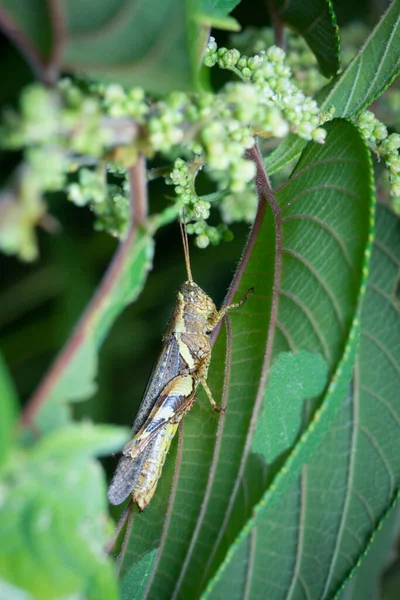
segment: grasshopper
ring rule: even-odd
[[[108,491],[108,497],[111,504],[118,505],[131,495],[132,502],[137,504],[140,512],[146,508],[154,495],[171,442],[183,417],[191,408],[195,400],[197,386],[201,384],[214,410],[220,411],[207,384],[207,375],[211,357],[211,347],[210,334],[229,311],[240,306],[246,301],[248,293],[254,289],[247,291],[241,301],[227,305],[218,310],[212,300],[193,280],[190,267],[189,248],[186,230],[180,222],[187,274],[188,280],[183,283],[178,292],[175,307],[164,337],[161,353],[151,375],[132,428],[133,436],[124,449]]]

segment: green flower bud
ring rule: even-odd
[[[246,67],[241,70],[242,74],[245,79],[250,79],[252,75],[252,70],[250,68]]]
[[[214,54],[206,54],[203,61],[205,66],[210,68],[214,66],[217,62],[218,58],[216,53]]]
[[[391,173],[394,174],[400,174],[400,158],[397,154],[392,157],[388,157],[390,158],[386,160],[386,163],[389,167]]]
[[[391,185],[391,194],[392,196],[397,198],[400,197],[400,181],[398,182],[396,182]]]
[[[123,100],[125,97],[125,91],[123,87],[121,85],[117,84],[112,84],[107,86],[104,96],[107,102],[111,103],[113,102],[117,102]]]
[[[211,53],[215,53],[216,52],[218,47],[216,41],[214,37],[210,36],[209,39],[207,47],[207,51]]]
[[[280,48],[276,46],[272,46],[267,50],[266,54],[269,60],[274,63],[283,63],[284,60],[286,55],[284,51]]]
[[[324,129],[320,128],[318,128],[313,131],[312,131],[311,135],[313,140],[318,143],[324,143],[326,138],[327,133]]]
[[[203,201],[199,200],[195,204],[193,209],[195,217],[199,219],[203,219],[206,220],[209,218],[210,214],[210,203],[208,202]]]
[[[262,64],[263,60],[261,56],[257,55],[254,56],[248,59],[247,64],[248,68],[253,71],[257,69]]]
[[[393,133],[388,136],[388,138],[383,142],[382,146],[386,149],[384,151],[391,152],[400,148],[400,134],[396,133]]]
[[[374,135],[377,140],[382,140],[386,139],[388,134],[386,126],[383,123],[377,122],[374,129]]]
[[[197,235],[195,242],[198,248],[203,249],[207,248],[208,247],[210,242],[209,238],[206,234],[202,234],[198,236]]]

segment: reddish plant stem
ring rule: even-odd
[[[239,489],[242,481],[248,456],[251,450],[251,445],[264,395],[265,387],[272,355],[278,307],[278,298],[281,273],[282,245],[282,236],[280,212],[271,188],[262,157],[256,144],[247,152],[247,158],[253,160],[256,166],[255,183],[260,205],[265,207],[260,216],[257,212],[257,217],[261,219],[264,214],[266,201],[268,203],[272,212],[276,227],[275,258],[272,302],[262,369],[247,435],[238,472],[221,527],[213,548],[210,553],[204,572],[203,582],[206,580],[213,562],[215,555],[219,548],[228,525]],[[253,236],[251,247],[253,248],[261,222],[260,222],[254,234],[254,225],[249,240]],[[241,264],[234,279],[235,280],[240,268],[245,269]],[[244,253],[248,252],[249,243]]]
[[[118,283],[120,275],[124,268],[135,238],[138,225],[144,224],[147,216],[147,202],[146,171],[144,158],[140,157],[136,165],[129,170],[131,193],[131,223],[126,239],[122,241],[107,270],[100,285],[82,316],[71,336],[50,369],[29,401],[22,414],[21,425],[25,427],[32,425],[34,417],[56,385],[72,359],[86,338],[91,332],[91,325],[97,314],[107,300],[111,291]]]
[[[41,82],[46,84],[50,83],[47,79],[46,69],[40,56],[28,37],[24,34],[6,11],[2,8],[0,8],[0,29],[4,34],[15,46],[23,56],[29,65],[36,79]]]
[[[125,512],[122,517],[124,519],[123,526],[127,520],[127,525],[120,553],[118,557],[116,568],[116,574],[119,575],[120,570],[122,566],[123,560],[129,540],[133,522],[134,514],[134,503],[130,502]]]
[[[268,9],[274,31],[274,44],[280,48],[285,49],[285,44],[284,29],[283,24],[280,18],[278,10],[276,6],[275,0],[267,0]]]
[[[266,202],[271,200],[275,201],[266,171],[256,143],[253,147],[246,152],[246,158],[255,162],[257,170],[256,172],[255,181],[258,198],[258,203],[256,215],[243,253],[227,294],[224,301],[224,305],[232,303],[253,250],[254,245],[258,236],[258,233],[263,221],[266,207]],[[213,332],[211,336],[212,345],[214,344],[219,334],[222,324],[221,322]]]
[[[133,502],[131,500],[122,515],[119,520],[113,536],[110,541],[107,545],[105,551],[106,554],[109,554],[114,547],[123,528],[126,522],[134,508]]]
[[[63,53],[67,34],[66,27],[64,9],[63,3],[58,0],[47,0],[48,9],[52,26],[52,34],[53,38],[52,43],[52,51],[45,68],[48,80],[50,82],[54,83],[58,80],[62,63]]]

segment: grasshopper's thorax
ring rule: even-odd
[[[180,288],[177,295],[177,302],[174,323],[174,331],[179,332],[193,334],[203,334],[209,331],[209,325],[217,311],[215,304],[207,294],[196,284],[187,280]]]

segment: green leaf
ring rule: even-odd
[[[328,149],[321,154],[311,146],[302,156],[290,180],[277,195],[285,223],[289,223],[300,251],[287,250],[294,260],[288,281],[296,284],[295,292],[285,285],[280,302],[277,319],[287,331],[286,338],[299,328],[297,310],[303,312],[312,328],[324,355],[333,369],[329,386],[317,411],[310,407],[311,421],[292,449],[284,465],[280,467],[272,482],[267,480],[267,487],[260,501],[252,509],[252,514],[220,566],[217,573],[208,585],[206,595],[218,597],[232,572],[237,566],[236,553],[243,555],[243,544],[253,553],[254,539],[264,540],[265,521],[269,522],[269,515],[279,513],[278,523],[291,519],[290,525],[285,526],[286,536],[282,536],[282,530],[273,530],[272,538],[276,532],[288,542],[296,543],[296,500],[299,496],[292,492],[292,486],[297,483],[302,467],[309,460],[333,422],[350,380],[358,338],[360,301],[365,288],[366,268],[365,264],[370,255],[369,241],[371,222],[371,187],[364,174],[371,170],[369,153],[355,128],[339,120],[333,127],[337,137],[332,135]],[[275,582],[281,587],[284,573],[292,567],[296,552],[280,556],[282,563],[279,569],[279,584],[277,579],[260,582],[261,588]],[[317,211],[319,205],[331,216],[322,218],[313,212],[307,216],[302,210],[310,200]],[[344,337],[334,353],[340,359],[332,361],[332,351],[335,346],[335,332]],[[304,281],[300,290],[299,278],[303,270],[301,263],[307,267],[310,278]],[[247,467],[245,482],[250,482],[256,473],[251,462]],[[315,223],[307,229],[305,222],[296,232],[298,219]],[[344,274],[349,278],[348,285],[352,285],[352,290],[342,288]],[[261,563],[266,555],[257,547],[257,558]],[[354,230],[363,231],[355,246]],[[253,586],[253,569],[248,574],[248,585]],[[325,301],[316,291],[320,285],[324,291]],[[352,272],[357,274],[357,279],[350,284]],[[344,215],[330,213],[333,207]],[[348,221],[351,212],[354,219],[353,226]],[[318,281],[316,289],[312,282],[313,277]],[[288,246],[283,229],[284,247]],[[324,253],[317,258],[318,248]],[[343,309],[349,315],[344,318]],[[315,226],[322,229],[318,234]],[[280,539],[279,550],[283,543]],[[357,256],[355,265],[353,256]],[[275,564],[273,559],[270,568]]]
[[[177,483],[170,496],[163,496],[169,511],[161,538],[162,544],[148,584],[148,595],[160,598],[197,597],[225,556],[228,548],[251,517],[255,508],[265,492],[270,495],[269,504],[275,503],[291,481],[297,477],[303,464],[310,456],[333,419],[350,377],[357,337],[355,327],[361,292],[365,283],[362,275],[371,224],[371,187],[365,175],[370,169],[369,153],[355,126],[340,120],[329,124],[326,145],[309,144],[291,179],[277,194],[278,213],[267,204],[249,261],[239,283],[238,300],[249,287],[255,286],[255,292],[243,307],[232,313],[232,343],[225,362],[225,336],[220,335],[214,349],[208,384],[218,401],[224,389],[227,396],[227,412],[218,419],[199,401],[185,420],[182,461],[176,471]],[[251,452],[251,438],[264,394],[267,373],[282,352],[298,352],[302,350],[321,355],[329,366],[330,383],[322,407],[306,432],[302,433],[289,458],[279,469],[280,483],[269,487],[262,465]],[[139,560],[149,549],[157,546],[160,534],[153,537],[150,529],[137,518],[129,544],[126,562]],[[245,587],[231,588],[226,582],[226,597],[236,597]],[[232,581],[237,581],[245,563],[241,562],[232,575]],[[140,535],[134,533],[141,522]],[[241,544],[237,552],[245,555]]]
[[[157,555],[157,550],[153,549],[144,555],[138,562],[134,564],[128,575],[125,577],[122,592],[122,597],[131,600],[140,600],[145,592],[146,586]]]
[[[279,20],[288,25],[304,38],[315,55],[318,61],[322,73],[327,77],[337,74],[340,64],[340,45],[339,30],[336,22],[336,18],[331,0],[308,0],[305,2],[302,0],[277,0],[276,4]]]
[[[156,2],[146,2],[106,0],[100,3],[93,0],[83,4],[78,1],[68,2],[67,7],[67,18],[68,34],[64,60],[67,67],[87,73],[97,78],[130,86],[138,85],[153,93],[163,93],[177,89],[188,91],[194,87],[194,75],[191,62],[191,50],[188,46],[187,37],[188,8],[179,0],[160,0]]]
[[[272,463],[274,459],[292,445],[300,428],[303,409],[303,401],[320,395],[326,385],[328,366],[321,355],[315,355],[302,351],[297,354],[283,353],[279,356],[270,371],[268,384],[265,391],[264,405],[261,409],[259,419],[252,443],[253,451],[262,455],[267,463]]]
[[[123,555],[123,560],[120,571],[121,577],[121,593],[123,600],[131,600],[132,591],[137,586],[148,585],[150,576],[157,557],[157,549],[168,510],[168,499],[171,493],[177,455],[177,435],[171,445],[171,449],[163,469],[162,476],[158,483],[156,493],[149,506],[143,513],[135,516],[132,530],[128,534],[128,544]]]
[[[361,49],[353,60],[339,77],[325,98],[321,106],[324,111],[332,107],[335,107],[335,117],[353,118],[373,103],[388,87],[399,74],[400,62],[398,47],[398,39],[400,35],[400,0],[394,0],[389,7],[383,17],[372,32]],[[266,158],[265,162],[268,173],[272,174],[297,158],[306,145],[305,141],[291,133],[278,148]]]
[[[375,241],[368,284],[362,310],[359,348],[352,384],[329,431],[308,465],[303,468],[300,478],[280,497],[279,504],[264,513],[257,527],[252,530],[252,551],[255,559],[247,580],[250,592],[263,597],[270,597],[274,592],[276,583],[291,598],[332,598],[355,575],[366,550],[372,543],[371,552],[375,553],[373,540],[378,536],[384,519],[398,497],[400,478],[400,454],[398,446],[400,427],[397,393],[400,381],[400,305],[395,293],[395,287],[400,277],[398,221],[386,208],[378,206]],[[372,597],[372,583],[380,564],[371,567],[368,579],[361,576],[355,589],[364,590],[361,598]],[[222,586],[239,559],[233,559],[217,586]],[[279,580],[276,576],[277,563],[281,566]],[[219,597],[217,587],[211,598]],[[282,531],[290,530],[290,535],[282,535]],[[318,556],[318,570],[314,565]],[[295,556],[295,562],[286,559]]]
[[[44,450],[49,450],[49,444],[44,439],[42,449],[29,455],[14,459],[0,481],[2,504],[0,514],[0,588],[15,586],[19,593],[14,596],[22,600],[24,592],[42,600],[71,597],[79,597],[96,600],[112,600],[118,598],[118,590],[111,561],[107,558],[104,551],[111,525],[108,519],[104,476],[100,465],[92,460],[83,460],[89,447],[81,448],[81,457],[78,461],[73,445],[76,441],[76,436],[71,428],[70,451],[69,456],[66,448],[53,454]],[[116,446],[117,435],[101,431],[97,439],[93,436],[88,444],[95,453],[101,445],[105,449],[113,437]]]
[[[50,458],[60,460],[80,460],[102,455],[107,455],[120,450],[130,437],[130,429],[107,425],[95,425],[85,422],[77,424],[69,425],[59,430],[53,432],[47,435],[38,443],[34,447],[31,452],[31,457],[36,460]]]
[[[39,77],[46,80],[54,75],[53,71],[61,67],[85,73],[98,79],[130,86],[138,85],[153,93],[163,93],[174,90],[192,90],[195,84],[195,74],[192,58],[194,48],[189,47],[187,30],[192,8],[190,1],[183,3],[179,0],[159,0],[155,2],[138,2],[134,0],[86,0],[83,4],[77,0],[68,0],[62,10],[50,11],[48,3],[43,0],[33,3],[29,0],[21,0],[17,3],[6,0],[0,0],[2,21],[10,24],[6,31],[24,54],[27,61],[35,67]],[[60,58],[62,65],[48,64],[47,58],[57,59],[59,47],[63,53]],[[65,28],[65,39],[59,39]]]
[[[228,14],[239,4],[241,0],[208,0],[213,6],[216,10],[220,10],[226,14]]]
[[[1,407],[0,430],[0,467],[2,466],[13,444],[14,432],[18,411],[17,405],[18,406],[17,398],[8,370],[0,353],[0,399]]]
[[[231,31],[240,31],[240,25],[234,18],[227,16],[238,2],[215,0],[202,0],[194,3],[194,18],[197,23],[209,26],[208,27],[208,34],[209,32],[209,28],[212,27],[219,29]]]
[[[28,593],[20,588],[9,583],[5,581],[0,578],[0,598],[7,598],[7,600],[35,600],[32,595]]]

